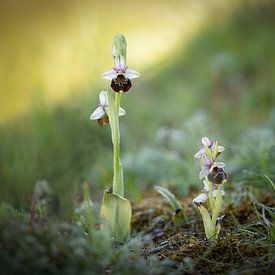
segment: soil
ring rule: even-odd
[[[270,236],[269,227],[264,224],[264,220],[259,220],[253,203],[250,197],[245,197],[241,198],[237,205],[231,203],[227,205],[222,214],[225,215],[222,221],[222,227],[220,235],[217,241],[207,241],[205,237],[201,218],[196,207],[192,202],[192,195],[182,199],[181,203],[186,206],[183,213],[174,213],[168,203],[160,196],[155,196],[146,197],[139,203],[133,205],[133,216],[132,221],[133,235],[141,237],[144,242],[143,255],[148,261],[152,257],[156,257],[160,262],[183,273],[194,274],[215,274],[219,273],[250,274],[275,274],[271,271],[275,268],[274,242]],[[270,207],[274,206],[274,198],[264,195],[261,201],[255,204],[258,214],[262,212],[261,206],[265,206]],[[176,216],[180,214],[187,219],[181,219],[179,224]],[[268,222],[270,218],[267,213],[266,222]]]

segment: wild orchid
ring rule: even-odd
[[[109,123],[108,108],[109,103],[108,102],[108,95],[106,91],[101,91],[99,95],[99,105],[93,113],[91,114],[90,119],[93,120],[97,120],[97,124],[101,126],[105,124]],[[126,113],[126,111],[122,108],[120,106],[119,111],[119,116],[124,116]]]
[[[116,56],[114,59],[115,65],[113,69],[104,73],[102,76],[104,79],[111,80],[111,88],[116,92],[121,92],[119,91],[128,92],[132,86],[130,79],[138,78],[140,75],[138,72],[132,69],[127,68],[125,64],[125,60],[123,56]]]
[[[212,172],[215,167],[222,168],[226,165],[225,164],[221,162],[216,162],[215,159],[211,160],[205,155],[207,154],[203,154],[202,157],[202,169],[199,175],[200,180],[201,179],[207,176]]]
[[[117,34],[114,38],[112,51],[114,60],[114,66],[112,70],[106,72],[101,76],[104,78],[111,81],[111,87],[115,94],[115,99],[110,91],[102,91],[99,96],[99,105],[91,115],[89,119],[96,120],[98,125],[110,124],[113,147],[113,179],[112,188],[104,192],[101,208],[101,216],[103,220],[103,228],[109,232],[115,241],[122,242],[128,239],[130,234],[131,208],[130,202],[124,197],[124,183],[123,172],[120,157],[120,140],[119,117],[125,115],[126,113],[124,109],[120,107],[121,95],[132,87],[131,79],[139,77],[140,75],[137,71],[130,69],[126,66],[126,59],[127,45],[125,37],[121,34]]]
[[[222,209],[222,197],[226,194],[221,190],[222,186],[227,180],[227,175],[222,168],[226,165],[220,162],[217,162],[216,159],[225,149],[223,146],[219,146],[217,141],[213,142],[208,139],[205,136],[202,140],[202,145],[200,150],[195,154],[195,158],[201,158],[202,169],[199,175],[199,179],[204,178],[204,187],[201,194],[196,197],[193,201],[198,208],[200,212],[203,221],[205,232],[207,239],[215,239],[218,237],[221,227],[220,223],[223,217],[224,216],[218,217]],[[202,204],[206,202],[208,200],[209,204],[210,211],[207,210]]]
[[[130,79],[138,78],[141,75],[136,70],[130,69],[126,66],[126,62],[127,46],[126,40],[124,36],[120,34],[117,34],[116,39],[114,39],[113,46],[113,51],[114,65],[113,69],[103,73],[102,77],[107,80],[111,80],[111,85],[110,85],[113,90],[118,93],[123,92],[128,92],[132,86]]]

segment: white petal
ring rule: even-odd
[[[119,57],[117,56],[114,57],[114,62],[115,68],[119,69],[120,68],[120,64]]]
[[[211,144],[211,142],[207,137],[203,137],[202,140],[202,144],[206,145],[208,148]]]
[[[207,194],[203,192],[204,193],[202,193],[199,195],[194,199],[193,200],[194,203],[202,203],[206,201],[207,201],[208,197],[208,195]]]
[[[122,108],[120,106],[119,112],[119,116],[124,116],[126,113],[126,111]]]
[[[107,105],[108,107],[108,96],[106,91],[101,91],[99,95],[100,106],[101,105],[106,107]]]
[[[124,70],[125,68],[125,61],[123,56],[122,55],[118,55],[120,56],[117,56],[114,58],[115,68],[119,70]]]
[[[102,74],[102,78],[109,80],[111,80],[117,77],[117,75],[115,71],[115,70],[112,69],[112,70],[106,72]]]
[[[127,67],[125,74],[124,73],[125,78],[132,79],[140,77],[140,73],[132,69],[128,69]]]
[[[202,148],[193,156],[196,158],[201,158],[202,154],[206,152],[205,151],[204,148]]]
[[[225,167],[225,163],[221,162],[216,162],[218,168],[221,168]]]
[[[218,146],[218,152],[220,152],[220,153],[224,151],[226,149],[222,146]]]
[[[119,65],[120,67],[119,68],[123,70],[124,68],[125,70],[125,61],[123,56],[121,55],[122,56],[118,56],[120,57],[119,60]]]
[[[104,110],[102,106],[98,106],[100,107],[97,107],[95,111],[91,114],[90,119],[92,120],[96,120],[101,118],[105,116],[105,114]]]

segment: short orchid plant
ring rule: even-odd
[[[207,239],[217,239],[221,228],[221,221],[224,216],[219,216],[222,209],[222,198],[226,193],[222,190],[222,186],[227,180],[227,175],[223,169],[225,165],[224,163],[216,161],[217,157],[226,149],[222,146],[219,146],[217,141],[210,141],[207,137],[203,137],[201,147],[199,151],[195,154],[195,158],[201,159],[201,163],[202,169],[199,175],[200,180],[204,178],[203,182],[204,186],[202,191],[193,201],[198,208],[200,212],[203,221],[204,227],[205,232]],[[209,205],[209,212],[202,204],[206,202],[208,201]]]
[[[92,120],[96,120],[98,125],[103,126],[101,125],[110,124],[113,147],[113,181],[111,190],[105,191],[101,207],[101,216],[103,220],[103,227],[108,230],[115,241],[122,242],[128,239],[130,233],[131,211],[131,206],[128,200],[124,196],[124,185],[123,172],[120,157],[120,140],[119,117],[125,115],[126,111],[120,106],[121,98],[124,92],[128,92],[132,86],[131,80],[140,76],[138,72],[126,66],[126,61],[127,45],[125,37],[121,34],[117,34],[114,38],[112,51],[114,62],[114,67],[102,75],[103,78],[111,81],[110,86],[115,93],[115,98],[109,90],[100,92],[99,97],[99,105],[89,118]]]

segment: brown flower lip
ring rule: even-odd
[[[130,79],[126,78],[125,78],[124,74],[118,74],[116,78],[112,79],[111,85],[110,85],[112,89],[116,92],[121,92],[119,91],[128,92],[132,86]]]
[[[228,177],[227,173],[222,169],[224,168],[214,167],[212,172],[207,176],[208,180],[213,183],[219,185],[227,181]]]
[[[107,115],[97,120],[97,125],[102,126],[109,123],[109,118]]]

